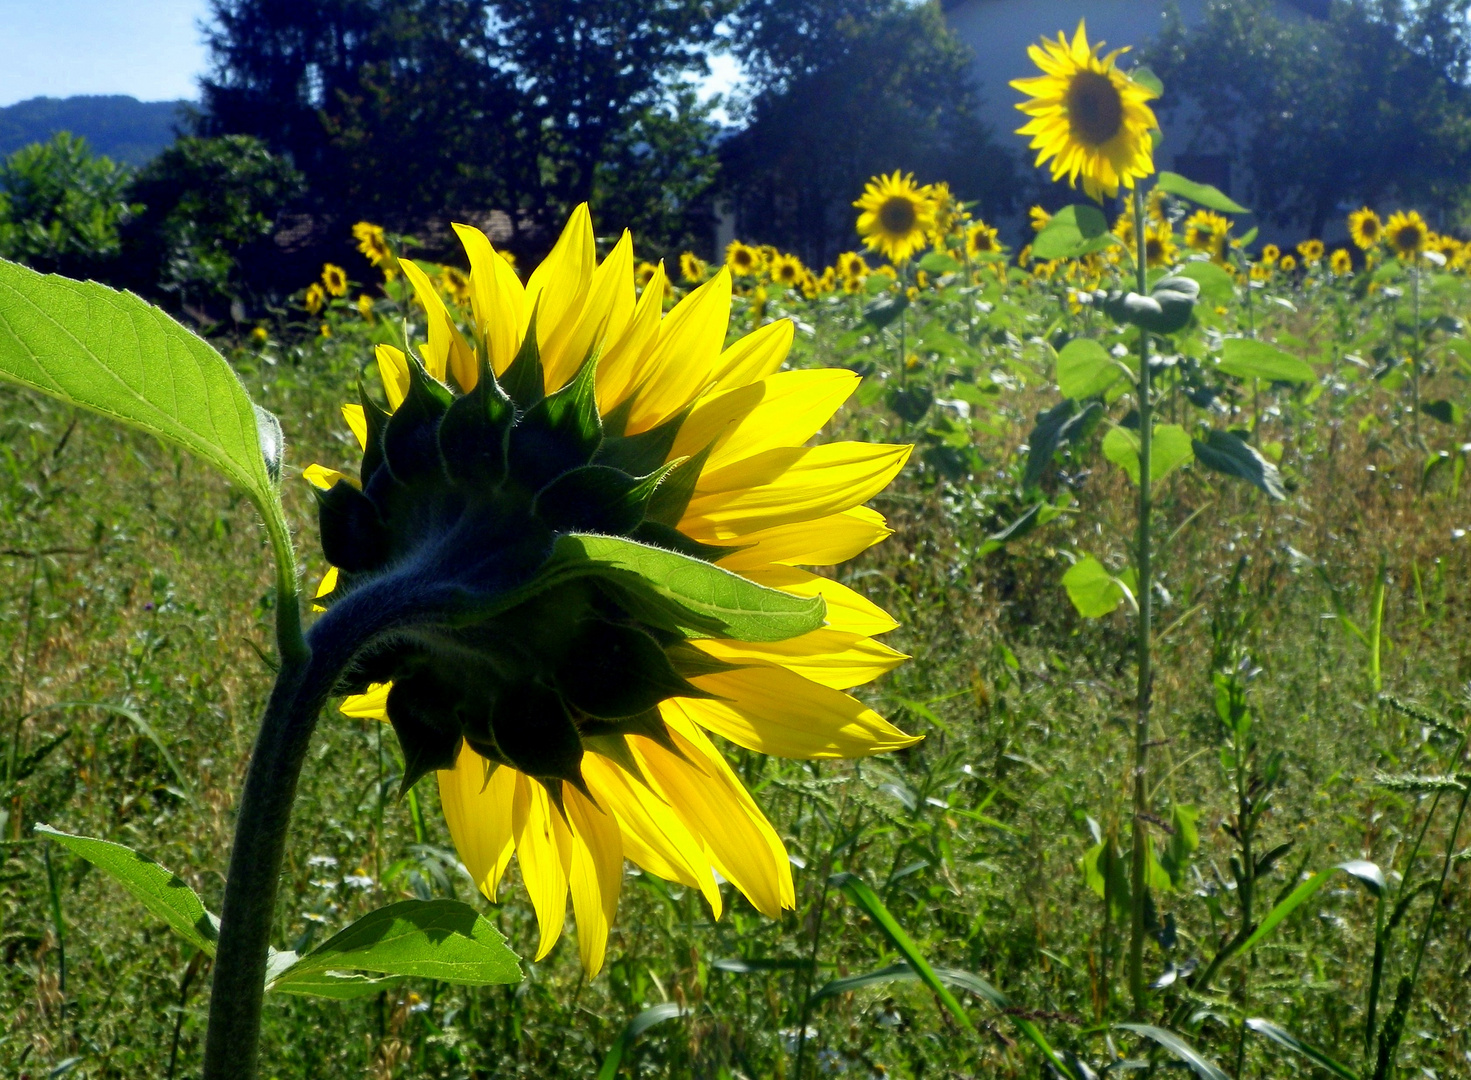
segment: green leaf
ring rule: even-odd
[[[1200,287],[1200,297],[1213,304],[1227,305],[1235,300],[1235,286],[1233,278],[1225,269],[1215,263],[1206,261],[1189,262],[1179,271],[1179,275],[1196,281]]]
[[[1421,403],[1420,408],[1421,412],[1444,424],[1451,425],[1457,425],[1462,421],[1463,413],[1459,406],[1447,399],[1437,399],[1437,400]]]
[[[1103,249],[1118,241],[1109,233],[1107,220],[1098,208],[1088,205],[1072,205],[1057,211],[1034,239],[1032,247],[1033,257],[1042,260],[1073,258]]]
[[[395,977],[375,977],[353,973],[327,971],[314,974],[305,974],[293,979],[273,983],[268,987],[269,991],[295,996],[308,996],[339,1000],[351,1000],[375,995],[398,981]],[[295,953],[278,953],[274,956],[293,958]]]
[[[1109,573],[1097,559],[1091,556],[1086,556],[1071,567],[1061,579],[1070,599],[1078,613],[1086,618],[1100,618],[1113,612],[1124,601],[1125,591],[1119,579]]]
[[[1166,335],[1175,333],[1185,328],[1190,322],[1200,290],[1200,284],[1191,277],[1171,275],[1160,278],[1152,285],[1148,296],[1135,292],[1112,291],[1097,301],[1098,307],[1118,323],[1133,325],[1154,333]]]
[[[688,1014],[689,1010],[673,1002],[665,1002],[643,1010],[626,1025],[602,1062],[596,1080],[614,1080],[625,1055],[639,1036],[651,1027]]]
[[[206,910],[197,894],[179,877],[152,860],[120,844],[62,832],[46,824],[34,825],[35,832],[69,849],[116,880],[145,906],[148,911],[168,924],[170,928],[192,946],[210,956],[214,956],[217,937],[217,920]]]
[[[372,911],[284,969],[274,980],[269,989],[286,992],[319,992],[304,987],[323,985],[322,975],[331,971],[366,971],[389,976],[429,978],[462,985],[493,985],[519,982],[522,976],[517,955],[508,948],[502,935],[470,906],[460,901],[442,899],[429,901],[407,900]]]
[[[1029,452],[1023,479],[1023,490],[1030,491],[1039,483],[1059,449],[1086,437],[1103,415],[1103,406],[1096,401],[1081,407],[1073,399],[1065,399],[1051,409],[1039,414],[1033,428],[1028,437]]]
[[[1132,1023],[1118,1024],[1117,1026],[1152,1040],[1182,1061],[1202,1080],[1231,1080],[1220,1068],[1204,1057],[1174,1032],[1153,1025]]]
[[[1076,338],[1067,343],[1057,354],[1056,375],[1058,386],[1064,397],[1081,400],[1101,394],[1123,376],[1123,371],[1105,347],[1096,340],[1088,338]]]
[[[1199,812],[1195,807],[1184,804],[1175,804],[1172,811],[1171,824],[1173,830],[1166,845],[1160,864],[1167,875],[1171,886],[1178,889],[1185,878],[1185,872],[1190,859],[1198,848],[1200,843],[1197,823]]]
[[[1293,1034],[1263,1018],[1248,1018],[1244,1023],[1248,1029],[1305,1057],[1344,1080],[1360,1080],[1359,1074],[1334,1059],[1316,1047],[1303,1041]]]
[[[1237,203],[1213,186],[1194,182],[1177,173],[1165,171],[1159,174],[1157,184],[1159,189],[1168,193],[1188,200],[1204,207],[1226,213],[1250,213],[1251,211]]]
[[[961,264],[949,255],[941,252],[931,251],[924,256],[918,263],[918,268],[930,274],[941,275],[955,272],[961,269]]]
[[[809,1000],[813,1003],[870,986],[902,981],[919,981],[921,976],[908,962],[901,962],[875,971],[830,981],[814,991]],[[1001,1009],[1011,1006],[1009,999],[987,981],[979,976],[960,970],[936,967],[934,973],[945,984],[974,993]]]
[[[704,634],[752,642],[783,641],[822,627],[827,609],[822,597],[801,597],[762,585],[698,559],[617,537],[585,534],[566,534],[558,538],[549,569],[539,578],[543,585],[576,576],[593,575],[609,581],[672,611],[682,627]]]
[[[1255,448],[1234,433],[1212,429],[1206,440],[1191,440],[1195,458],[1204,466],[1217,472],[1244,480],[1258,487],[1271,498],[1279,501],[1287,498],[1277,466],[1265,457]]]
[[[1352,860],[1316,874],[1301,883],[1269,912],[1256,929],[1242,944],[1238,952],[1244,953],[1253,948],[1269,935],[1290,915],[1325,885],[1335,872],[1342,871],[1349,874],[1364,883],[1369,890],[1377,895],[1384,890],[1384,879],[1382,873],[1375,864],[1362,860]]]
[[[1304,361],[1269,343],[1247,338],[1226,338],[1222,344],[1222,356],[1215,368],[1222,373],[1244,379],[1256,378],[1271,381],[1295,383],[1309,383],[1315,381],[1316,375],[1312,367]]]
[[[0,376],[173,442],[209,462],[246,492],[264,516],[284,582],[295,580],[289,533],[272,473],[280,464],[279,424],[253,405],[233,370],[214,348],[159,309],[133,295],[98,284],[43,274],[0,259]],[[263,450],[262,428],[268,438]]]
[[[1192,460],[1194,455],[1190,438],[1179,425],[1166,424],[1155,426],[1151,443],[1150,475],[1152,483],[1160,480],[1176,468]],[[1139,462],[1140,440],[1136,431],[1116,425],[1103,439],[1102,450],[1107,459],[1122,468],[1135,484],[1139,483]]]
[[[1162,96],[1164,92],[1164,87],[1161,79],[1151,68],[1145,65],[1139,65],[1129,70],[1127,74],[1133,81],[1153,92],[1156,97]]]
[[[894,321],[910,305],[906,292],[898,291],[882,295],[867,306],[864,312],[864,319],[877,329],[882,329]]]

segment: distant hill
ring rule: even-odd
[[[135,166],[145,163],[174,140],[176,127],[182,123],[187,101],[142,102],[130,96],[110,95],[106,96],[75,96],[62,99],[38,97],[0,108],[0,157],[31,143],[49,140],[55,132],[64,130],[86,138],[95,152]]]

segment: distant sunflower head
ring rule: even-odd
[[[1325,250],[1323,242],[1315,237],[1300,242],[1296,245],[1296,249],[1306,265],[1316,264],[1322,260]]]
[[[1146,264],[1149,268],[1172,266],[1178,259],[1178,249],[1174,241],[1173,229],[1167,220],[1150,226],[1146,229],[1145,240]]]
[[[1035,232],[1041,232],[1050,222],[1052,214],[1039,205],[1033,205],[1028,212],[1029,222]]]
[[[1132,189],[1136,180],[1154,173],[1152,130],[1158,125],[1149,103],[1157,94],[1115,66],[1122,49],[1100,56],[1102,42],[1090,46],[1081,20],[1071,42],[1062,33],[1029,48],[1029,55],[1044,75],[1012,81],[1010,85],[1029,97],[1017,107],[1031,118],[1017,133],[1032,136],[1031,148],[1038,151],[1036,163],[1039,167],[1050,159],[1053,181],[1066,178],[1073,187],[1081,177],[1085,192],[1094,199],[1116,195],[1120,186]]]
[[[1292,254],[1282,255],[1277,265],[1283,273],[1290,274],[1297,269],[1297,260]]]
[[[333,297],[340,297],[345,295],[348,285],[348,278],[344,269],[336,264],[326,263],[323,267],[321,275],[321,282],[327,293]]]
[[[1249,277],[1251,281],[1264,282],[1271,280],[1274,270],[1274,265],[1263,261],[1260,261],[1251,265],[1249,273]]]
[[[1348,227],[1351,238],[1356,246],[1363,250],[1372,249],[1380,243],[1384,233],[1383,224],[1375,211],[1366,206],[1348,214]]]
[[[1275,266],[1281,256],[1281,251],[1277,245],[1269,243],[1262,248],[1260,262],[1268,266]]]
[[[303,298],[302,306],[309,314],[316,315],[322,310],[327,301],[327,294],[320,283],[315,282],[306,288]]]
[[[862,279],[866,278],[871,271],[861,253],[850,251],[842,254],[837,258],[836,269],[839,275],[844,277]]]
[[[462,270],[453,266],[443,266],[440,271],[439,278],[441,286],[445,294],[456,304],[462,306],[469,306],[471,299],[469,276]]]
[[[372,297],[368,294],[364,293],[359,295],[356,302],[356,308],[361,316],[365,321],[372,322],[374,318],[375,308],[375,303]]]
[[[1231,227],[1231,222],[1220,214],[1210,210],[1198,209],[1185,222],[1185,245],[1194,250],[1207,253],[1217,260],[1223,256]]]
[[[770,276],[773,282],[790,288],[800,285],[806,269],[799,258],[791,254],[779,254],[772,263],[770,267]]]
[[[854,204],[861,212],[857,221],[857,231],[871,250],[879,252],[896,264],[908,260],[913,253],[924,246],[934,224],[934,207],[928,189],[915,184],[912,174],[902,174],[897,170],[891,175],[874,177],[868,183],[863,194]]]
[[[966,253],[972,257],[998,254],[1001,250],[998,230],[982,221],[978,221],[966,230]]]
[[[732,240],[726,248],[725,263],[730,272],[739,277],[755,276],[760,271],[762,263],[760,255],[756,249],[738,240]]]
[[[365,221],[360,221],[352,226],[352,233],[357,242],[357,250],[375,266],[381,266],[391,261],[392,253],[386,239],[385,231],[381,226]]]
[[[1157,186],[1149,192],[1146,203],[1147,207],[1146,212],[1148,219],[1157,223],[1169,220],[1168,194]]]
[[[1417,258],[1426,248],[1429,235],[1428,226],[1416,210],[1397,212],[1390,217],[1384,228],[1384,234],[1389,247],[1400,259],[1408,261]]]
[[[1353,261],[1352,256],[1346,248],[1338,248],[1330,255],[1329,266],[1332,273],[1339,276],[1347,276],[1353,272]]]
[[[593,974],[601,967],[624,875],[624,859],[703,895],[718,918],[726,880],[769,917],[796,905],[787,851],[715,739],[761,753],[816,760],[872,755],[916,742],[846,691],[891,670],[904,657],[874,639],[897,625],[882,610],[833,579],[798,567],[836,565],[885,538],[883,517],[863,506],[901,470],[911,448],[851,442],[809,444],[861,381],[848,370],[782,370],[794,332],[791,320],[777,320],[726,346],[732,275],[722,270],[664,314],[665,270],[655,263],[640,297],[629,234],[598,264],[590,216],[580,206],[550,254],[523,285],[480,230],[456,225],[470,263],[471,307],[464,327],[417,264],[400,264],[420,304],[409,340],[424,341],[419,354],[377,346],[377,386],[342,411],[362,451],[355,467],[308,466],[304,476],[317,488],[322,549],[330,566],[317,595],[323,637],[379,619],[384,629],[364,634],[341,685],[345,715],[389,721],[404,753],[406,786],[434,771],[450,835],[476,886],[492,900],[513,856],[540,926],[539,960],[558,942],[570,897],[583,965]]]
[[[690,251],[681,254],[679,263],[681,275],[686,282],[696,284],[705,280],[708,274],[708,266],[704,261]]]

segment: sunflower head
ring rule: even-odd
[[[1347,248],[1338,248],[1330,255],[1329,266],[1332,273],[1339,276],[1347,276],[1353,272],[1353,261],[1352,256]]]
[[[1356,246],[1363,250],[1369,250],[1378,245],[1383,237],[1383,224],[1376,212],[1367,206],[1348,214],[1348,227],[1350,236]]]
[[[1275,265],[1281,257],[1281,253],[1280,249],[1277,245],[1269,243],[1262,248],[1260,262],[1270,267]]]
[[[1297,244],[1296,249],[1306,265],[1312,265],[1321,261],[1324,255],[1325,248],[1321,240],[1314,238],[1302,241]]]
[[[365,321],[372,322],[374,317],[375,305],[373,298],[369,295],[365,293],[358,296],[356,303],[356,307],[360,315]]]
[[[697,284],[705,280],[708,274],[708,267],[704,260],[690,252],[684,252],[680,257],[680,267],[681,275],[687,283]]]
[[[445,294],[456,304],[462,306],[468,306],[471,299],[469,277],[465,272],[454,266],[445,266],[440,269],[439,280]]]
[[[972,257],[998,254],[1001,250],[998,230],[982,221],[978,221],[966,230],[966,253]]]
[[[1406,261],[1415,259],[1426,249],[1429,236],[1428,226],[1416,210],[1397,212],[1390,217],[1384,228],[1384,235],[1391,250],[1401,259]]]
[[[849,251],[840,255],[836,263],[836,269],[842,277],[865,279],[871,271],[861,253]]]
[[[747,277],[754,276],[760,272],[762,265],[761,256],[756,249],[737,240],[732,240],[727,247],[725,255],[725,264],[732,274],[739,277]]]
[[[392,255],[382,227],[366,221],[359,221],[352,228],[352,233],[357,242],[357,250],[375,266],[383,266],[391,261]]]
[[[1090,46],[1082,20],[1070,43],[1064,33],[1029,48],[1029,55],[1043,75],[1012,81],[1010,85],[1029,97],[1016,107],[1032,118],[1017,133],[1032,136],[1031,148],[1038,151],[1038,167],[1050,160],[1053,181],[1066,178],[1073,187],[1081,177],[1085,192],[1094,199],[1116,195],[1120,186],[1132,189],[1136,180],[1154,173],[1152,131],[1159,125],[1149,103],[1157,93],[1133,80],[1115,65],[1122,49],[1101,56],[1102,42]]]
[[[1167,220],[1150,226],[1146,230],[1145,240],[1146,264],[1150,268],[1171,266],[1178,260],[1178,250],[1174,240],[1173,230]]]
[[[807,270],[798,257],[791,254],[778,254],[770,266],[770,276],[773,282],[789,288],[800,285]]]
[[[928,189],[914,184],[913,174],[902,174],[897,170],[891,175],[874,177],[868,183],[863,194],[854,204],[861,212],[857,220],[857,231],[871,250],[879,252],[896,264],[908,260],[913,253],[923,247],[934,226],[935,208]]]
[[[1293,255],[1288,254],[1281,257],[1277,265],[1280,270],[1285,273],[1290,274],[1297,269],[1297,260]]]
[[[1215,260],[1223,257],[1232,223],[1219,213],[1200,208],[1185,220],[1185,242],[1188,248],[1210,254]]]
[[[1034,231],[1041,232],[1050,222],[1052,214],[1039,205],[1033,205],[1028,212],[1029,221]]]
[[[318,490],[322,550],[332,568],[320,588],[313,641],[331,641],[333,629],[379,625],[354,652],[341,682],[347,715],[388,719],[405,753],[405,785],[436,769],[452,838],[477,884],[490,897],[514,852],[543,932],[538,959],[558,940],[570,891],[585,966],[600,967],[627,855],[649,871],[700,890],[719,914],[718,872],[772,916],[794,903],[784,847],[706,732],[756,751],[819,759],[876,753],[914,741],[844,692],[902,659],[870,637],[894,625],[866,600],[795,565],[831,565],[883,538],[882,519],[860,506],[901,469],[909,448],[850,443],[806,445],[860,381],[847,371],[782,371],[793,324],[781,319],[725,348],[732,278],[722,270],[664,315],[665,269],[656,263],[640,297],[629,235],[598,265],[587,209],[579,208],[553,251],[524,286],[478,230],[456,225],[471,264],[468,334],[416,263],[401,263],[424,315],[427,341],[419,355],[382,344],[375,353],[382,396],[359,383],[359,402],[343,409],[363,451],[356,477],[314,464],[304,474]]]
[[[327,294],[320,283],[315,282],[307,287],[303,296],[302,306],[310,314],[315,315],[319,313],[327,302]]]
[[[335,264],[328,263],[323,266],[321,277],[321,282],[327,293],[333,297],[340,297],[346,294],[348,283],[347,274],[343,268]]]

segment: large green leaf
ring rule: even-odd
[[[156,862],[122,845],[107,841],[63,832],[41,822],[34,827],[35,832],[67,848],[105,872],[124,887],[154,915],[162,920],[189,944],[210,956],[214,956],[217,937],[217,921],[206,910],[197,894],[180,878]]]
[[[1235,300],[1235,289],[1234,280],[1228,272],[1217,264],[1207,261],[1195,261],[1187,264],[1179,271],[1179,275],[1196,281],[1200,287],[1200,298],[1214,304],[1228,305]]]
[[[1190,438],[1178,424],[1155,425],[1151,442],[1150,480],[1157,483],[1176,468],[1191,461],[1194,455]],[[1140,443],[1138,432],[1118,425],[1110,430],[1102,441],[1102,451],[1107,459],[1122,468],[1137,486],[1140,479],[1139,457]]]
[[[1177,173],[1165,171],[1158,175],[1157,186],[1161,190],[1196,203],[1207,208],[1226,213],[1251,213],[1248,209],[1240,205],[1213,186],[1192,181]]]
[[[1125,599],[1125,589],[1120,580],[1112,574],[1093,556],[1086,556],[1070,568],[1061,579],[1071,601],[1078,613],[1086,618],[1100,618],[1113,612]]]
[[[1226,338],[1222,344],[1222,356],[1215,368],[1222,373],[1244,379],[1256,378],[1271,381],[1295,383],[1308,383],[1314,381],[1316,375],[1312,367],[1304,361],[1268,343],[1249,338]]]
[[[1060,391],[1065,398],[1081,400],[1101,394],[1123,376],[1123,370],[1106,348],[1097,341],[1089,338],[1074,338],[1057,353],[1056,378]]]
[[[1038,485],[1053,461],[1055,453],[1063,447],[1086,438],[1103,416],[1103,405],[1095,401],[1083,406],[1071,398],[1067,398],[1051,409],[1038,414],[1035,424],[1028,437],[1029,452],[1023,478],[1023,489],[1030,492]]]
[[[1106,218],[1098,208],[1082,204],[1065,207],[1055,213],[1033,241],[1032,249],[1033,257],[1042,260],[1074,258],[1102,249],[1118,241],[1109,232]]]
[[[671,609],[680,620],[681,627],[699,633],[751,642],[783,641],[822,627],[827,609],[821,597],[802,597],[760,585],[709,563],[660,548],[610,536],[568,533],[557,540],[549,575],[554,579],[582,575],[594,575],[608,580],[639,596]]]
[[[1239,436],[1231,432],[1212,429],[1205,440],[1192,440],[1195,459],[1212,470],[1244,480],[1256,486],[1274,500],[1284,500],[1286,495],[1277,466]]]
[[[286,581],[290,560],[288,532],[272,472],[279,474],[281,447],[279,423],[251,402],[235,373],[214,348],[159,309],[133,295],[92,282],[79,282],[0,260],[0,376],[173,442],[211,463],[249,495],[264,517]]]
[[[462,985],[487,985],[519,982],[522,976],[517,955],[508,948],[502,935],[470,906],[459,901],[441,899],[432,901],[406,900],[372,911],[278,973],[269,989],[285,992],[317,992],[327,972],[365,971],[389,976],[429,978]]]

